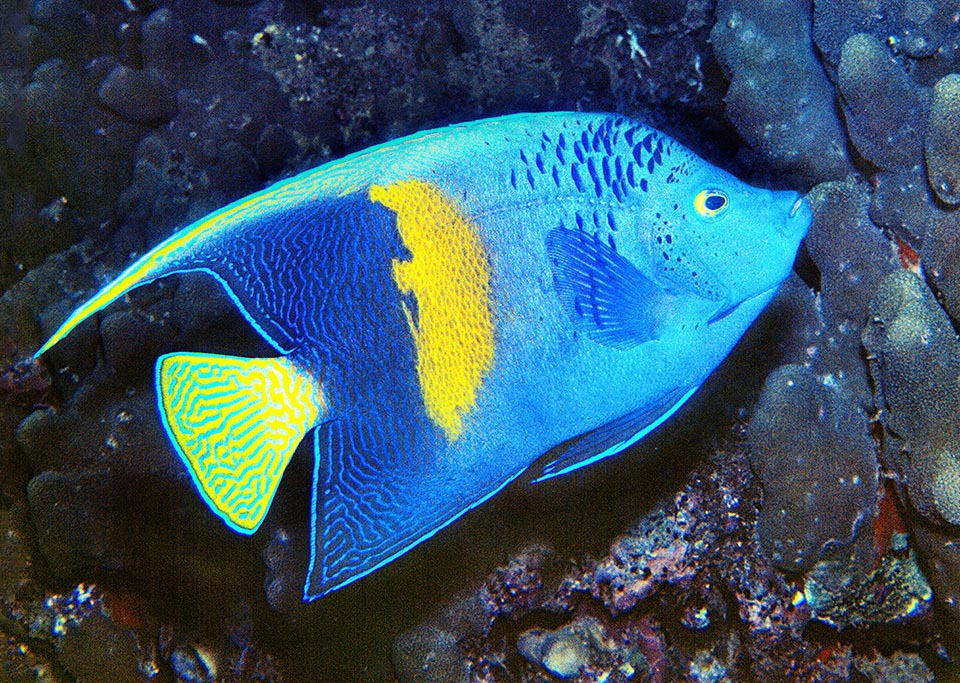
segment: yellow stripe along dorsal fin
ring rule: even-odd
[[[321,420],[326,408],[320,385],[312,375],[286,358],[246,358],[194,353],[164,355],[157,361],[156,376],[159,408],[166,430],[209,507],[237,532],[248,534],[255,532],[266,515],[286,466],[305,434]]]

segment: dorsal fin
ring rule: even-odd
[[[215,251],[206,253],[206,247],[214,243],[226,231],[239,229],[250,219],[263,215],[267,207],[282,204],[276,199],[283,194],[297,194],[290,180],[273,186],[228,205],[189,225],[154,247],[128,267],[68,317],[45,343],[32,356],[38,358],[71,332],[75,327],[131,290],[152,281],[175,273],[202,270],[213,274],[239,305],[231,284],[213,268],[221,259],[216,258]],[[265,338],[283,352],[288,352],[278,341],[289,342],[281,336],[264,334]],[[253,322],[248,313],[243,311],[245,316]]]

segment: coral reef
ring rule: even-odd
[[[960,20],[952,0],[650,0],[490,0],[305,4],[268,0],[240,2],[13,0],[0,13],[0,378],[0,681],[258,680],[545,681],[931,680],[956,676],[960,644],[960,452],[957,421],[960,300]],[[220,290],[188,274],[140,289],[84,325],[37,363],[27,357],[79,302],[171,230],[271,181],[387,138],[444,123],[521,110],[616,110],[651,122],[723,167],[758,184],[804,190],[816,216],[796,271],[736,351],[687,408],[632,454],[510,496],[437,536],[436,543],[348,590],[306,607],[300,601],[307,554],[310,463],[295,457],[263,530],[247,540],[227,532],[207,515],[154,418],[153,360],[172,348],[271,356]]]
[[[934,522],[960,524],[960,451],[957,447],[958,392],[956,379],[960,372],[960,343],[946,314],[920,279],[905,270],[889,275],[878,288],[870,308],[870,326],[864,333],[864,344],[873,359],[876,380],[883,398],[884,422],[889,430],[885,440],[884,461],[898,472],[909,493],[912,505],[920,514]]]
[[[744,451],[726,451],[698,468],[672,502],[650,513],[613,543],[607,556],[568,567],[544,547],[528,547],[491,575],[472,598],[463,598],[422,625],[400,637],[394,655],[401,682],[428,680],[410,672],[427,671],[432,660],[441,658],[447,671],[469,669],[473,681],[551,680],[604,681],[608,680],[691,681],[720,680],[848,680],[853,674],[900,668],[929,678],[930,668],[907,651],[890,658],[879,656],[862,630],[843,640],[813,627],[812,620],[863,619],[844,623],[847,627],[917,620],[929,611],[930,590],[903,538],[898,538],[876,571],[856,587],[834,583],[841,574],[819,565],[802,586],[784,579],[756,547],[756,507],[760,493]],[[448,644],[445,648],[400,646],[424,638],[426,634]],[[479,603],[486,620],[462,619],[462,614],[476,611]],[[854,656],[854,648],[871,654]]]
[[[833,107],[831,86],[822,67],[818,61],[811,36],[811,3],[782,0],[775,2],[759,0],[719,0],[711,38],[720,61],[731,82],[725,97],[727,115],[745,141],[780,171],[795,173],[808,182],[841,178],[852,169],[847,156],[844,132]]]
[[[777,567],[789,572],[809,570],[829,545],[848,545],[861,525],[872,521],[878,482],[878,470],[873,441],[869,433],[866,417],[858,411],[854,397],[829,378],[819,378],[807,367],[785,364],[769,375],[748,430],[753,468],[762,484],[764,495],[757,531],[761,548]]]
[[[960,74],[951,74],[939,80],[934,87],[929,119],[927,125],[924,150],[928,177],[932,188],[943,202],[954,205],[960,203],[960,143],[957,139],[956,131],[960,129]]]
[[[838,68],[838,87],[845,103],[844,110],[848,133],[859,153],[867,160],[884,170],[906,170],[918,165],[922,151],[922,133],[926,118],[926,93],[908,77],[901,66],[891,60],[885,46],[872,35],[861,33],[849,37],[844,43]]]

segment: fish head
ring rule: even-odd
[[[675,173],[669,199],[660,202],[652,218],[653,227],[647,238],[651,268],[655,277],[674,290],[692,292],[701,297],[718,302],[718,310],[728,310],[753,297],[774,289],[789,275],[800,243],[808,231],[812,218],[810,206],[800,194],[790,191],[773,191],[748,185],[732,175],[690,154],[684,165],[685,174]]]

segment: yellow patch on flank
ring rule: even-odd
[[[157,375],[161,412],[169,434],[208,505],[236,531],[249,534],[256,530],[266,515],[287,464],[307,431],[316,425],[326,409],[323,393],[315,379],[286,358],[243,358],[206,354],[184,353],[163,356],[158,363]]]
[[[395,212],[400,235],[413,256],[411,260],[393,260],[394,278],[400,291],[415,294],[417,302],[417,322],[404,303],[404,307],[417,351],[417,371],[428,416],[454,441],[463,431],[463,416],[473,408],[481,381],[492,365],[494,350],[494,328],[490,307],[490,277],[488,260],[478,234],[478,228],[449,197],[434,185],[418,180],[410,180],[370,188],[370,199]]]

